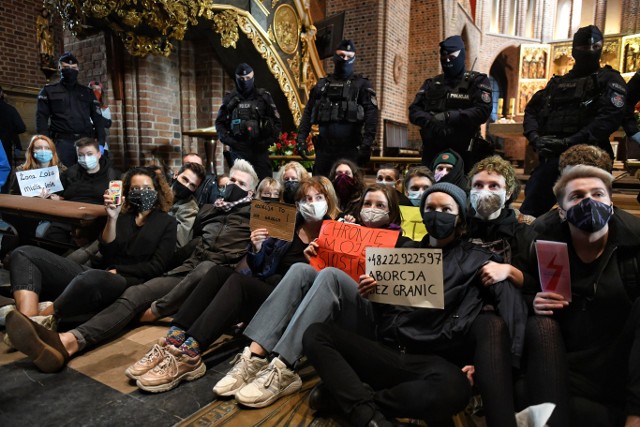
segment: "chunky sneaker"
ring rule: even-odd
[[[274,358],[269,365],[258,373],[253,381],[242,388],[236,393],[235,397],[238,402],[246,406],[256,408],[261,408],[269,405],[279,398],[296,392],[301,389],[302,383],[301,378],[294,372],[288,368],[284,362],[278,358]]]
[[[206,372],[206,367],[200,356],[191,357],[183,353],[178,349],[172,346],[164,346],[164,357],[160,363],[137,379],[136,383],[139,388],[146,391],[156,393],[168,391],[176,387],[182,381],[193,381],[203,376]]]
[[[268,361],[266,358],[252,357],[249,348],[246,346],[242,353],[238,353],[230,363],[234,365],[232,369],[220,380],[216,384],[213,389],[214,394],[218,396],[233,396],[236,392],[254,379],[257,373],[268,365]]]
[[[166,342],[165,338],[160,338],[157,343],[153,345],[151,349],[139,360],[125,370],[125,375],[131,379],[136,380],[141,376],[151,370],[163,360],[165,356],[165,350]]]

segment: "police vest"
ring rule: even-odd
[[[443,73],[437,76],[431,80],[431,84],[428,89],[424,92],[423,105],[425,111],[432,112],[441,112],[456,109],[464,109],[472,107],[473,103],[470,97],[470,89],[474,80],[476,79],[479,73],[473,71],[469,72],[465,72],[463,77],[454,88],[446,87]]]
[[[259,98],[241,100],[239,96],[235,96],[229,103],[227,108],[231,111],[231,123],[230,127],[231,133],[235,138],[246,139],[251,141],[260,139],[262,135],[262,128],[266,126],[267,119],[262,118],[259,107]],[[257,89],[259,97],[264,97],[264,89]]]
[[[572,78],[565,76],[554,76],[545,89],[544,105],[541,111],[539,123],[539,131],[541,135],[549,135],[560,136],[574,134],[589,124],[597,114],[598,104],[598,99],[601,95],[602,91],[598,82],[598,72],[584,77]]]
[[[314,105],[312,112],[312,120],[316,123],[343,122],[350,122],[355,123],[364,121],[364,107],[357,102],[359,94],[360,87],[353,83],[355,79],[345,80],[335,80],[330,77],[324,78],[324,84],[320,89],[320,98]]]

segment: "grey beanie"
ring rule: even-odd
[[[459,209],[459,215],[462,220],[466,222],[467,208],[467,196],[464,190],[453,184],[446,182],[439,182],[426,189],[423,194],[420,205],[420,213],[424,212],[424,208],[428,195],[435,192],[441,192],[450,195],[458,205]]]

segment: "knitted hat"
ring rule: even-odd
[[[464,190],[453,184],[444,182],[439,182],[426,189],[423,194],[420,205],[420,212],[424,212],[424,208],[428,195],[435,192],[440,192],[448,194],[454,199],[458,206],[459,210],[458,214],[463,221],[466,221],[467,203],[467,196]]]
[[[453,153],[449,151],[443,151],[436,157],[433,163],[434,168],[438,165],[443,163],[455,166],[457,162],[457,156]]]
[[[235,71],[235,75],[238,76],[245,76],[253,72],[253,70],[251,66],[245,63],[241,63],[236,67]]]
[[[64,52],[59,58],[59,62],[64,62],[70,64],[78,64],[78,60],[77,59],[71,52]]]
[[[573,40],[573,46],[584,46],[593,44],[603,40],[603,36],[602,33],[597,26],[593,25],[589,25],[579,29],[574,35]]]
[[[356,52],[356,49],[354,44],[351,40],[345,39],[340,42],[337,46],[335,50],[341,50],[351,52]]]

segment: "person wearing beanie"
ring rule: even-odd
[[[434,248],[442,251],[442,272],[444,291],[444,309],[437,309],[376,303],[366,299],[367,294],[382,289],[370,274],[361,275],[357,290],[359,294],[349,300],[341,294],[343,311],[372,312],[376,329],[368,334],[342,327],[341,320],[355,318],[354,314],[339,316],[335,322],[311,324],[303,336],[304,352],[323,382],[311,392],[309,402],[311,409],[342,411],[354,426],[391,426],[393,418],[409,418],[425,420],[428,425],[450,425],[452,416],[467,405],[471,390],[470,383],[465,376],[473,363],[476,369],[474,379],[483,398],[497,403],[498,399],[512,400],[510,379],[513,360],[517,362],[522,352],[526,314],[526,305],[518,290],[506,279],[485,288],[480,279],[480,270],[487,262],[499,260],[496,255],[464,240],[467,198],[464,191],[451,183],[436,183],[424,192],[420,207],[428,234],[421,242],[409,242],[406,247]],[[514,406],[499,403],[492,408],[490,425],[516,427]],[[496,307],[496,312],[483,312],[481,308],[488,303]]]
[[[254,69],[248,64],[242,63],[235,68],[235,83],[236,89],[226,94],[216,117],[215,125],[220,141],[229,147],[230,157],[227,157],[231,166],[238,159],[244,159],[252,164],[260,180],[266,177],[272,177],[273,171],[269,155],[268,148],[275,143],[280,134],[282,125],[280,115],[271,94],[264,89],[255,87]]]
[[[378,109],[376,95],[368,79],[361,75],[355,74],[353,69],[356,58],[356,48],[352,40],[342,40],[337,46],[333,57],[334,71],[326,77],[319,80],[311,91],[300,123],[297,141],[297,149],[302,157],[306,158],[308,154],[307,140],[313,124],[319,124],[319,136],[314,140],[315,160],[313,174],[327,176],[332,166],[337,159],[345,158],[357,163],[362,167],[369,163],[378,121]]]
[[[449,149],[441,152],[437,155],[430,167],[434,172],[434,176],[435,182],[447,182],[456,185],[465,191],[468,187],[468,181],[464,171],[465,167],[465,163],[460,154],[453,150]]]
[[[597,146],[603,149],[614,159],[614,154],[609,139],[610,135],[619,128],[624,117],[627,87],[619,72],[609,66],[601,67],[599,62],[603,47],[603,35],[597,26],[590,25],[580,28],[575,34],[573,40],[572,55],[576,61],[573,67],[565,76],[554,76],[545,88],[535,93],[526,107],[523,124],[524,134],[538,154],[539,164],[532,172],[525,189],[525,198],[520,209],[522,213],[537,217],[548,211],[556,202],[552,189],[559,176],[559,156],[569,147],[579,144],[588,144]]]
[[[58,67],[61,77],[59,82],[46,85],[39,93],[37,102],[36,119],[36,133],[45,135],[54,140],[58,155],[65,166],[70,167],[77,163],[77,154],[74,144],[76,140],[85,137],[96,138],[103,152],[106,136],[100,104],[94,94],[93,89],[78,83],[79,65],[77,58],[71,52],[66,52],[59,57]]]
[[[452,148],[463,156],[465,166],[469,168],[486,154],[472,149],[480,145],[471,144],[472,139],[479,137],[480,126],[488,120],[492,110],[492,91],[487,75],[479,72],[466,70],[465,61],[466,57],[465,46],[461,37],[455,34],[440,43],[440,62],[444,73],[425,80],[409,109],[409,117],[412,124],[419,126],[423,144],[422,153],[422,164],[430,168],[437,153],[448,148]]]

